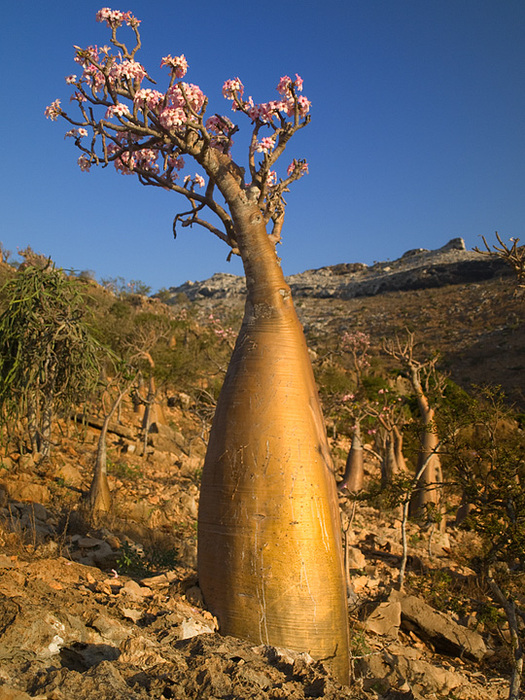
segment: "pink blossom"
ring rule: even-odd
[[[107,120],[113,116],[124,116],[129,114],[129,110],[128,106],[122,103],[118,103],[111,106],[106,110],[105,117]]]
[[[185,124],[187,120],[186,112],[181,108],[166,108],[160,113],[159,117],[161,125],[166,129],[170,129],[175,127],[179,127]]]
[[[342,401],[345,402],[352,400],[356,397],[355,396],[354,394],[347,394],[342,397]]]
[[[258,119],[264,123],[270,123],[277,114],[282,106],[282,102],[270,101],[271,102],[256,104],[248,108],[248,114],[253,120]]]
[[[99,54],[99,50],[97,46],[88,46],[85,50],[78,49],[73,60],[78,63],[84,67],[92,65],[94,63],[98,62]]]
[[[269,137],[263,137],[259,143],[258,143],[256,148],[257,152],[267,153],[271,151],[274,147],[275,143],[275,136],[271,136]]]
[[[141,106],[145,106],[153,111],[163,100],[164,96],[161,92],[147,88],[141,88],[135,93],[134,101],[137,105]]]
[[[75,92],[70,98],[70,102],[73,101],[77,101],[79,104],[86,101],[86,97],[80,92],[79,91],[75,91]]]
[[[57,120],[58,116],[60,116],[62,112],[60,105],[60,100],[56,99],[46,108],[44,112],[45,116],[53,121]]]
[[[182,78],[186,75],[188,68],[188,63],[183,53],[181,56],[177,56],[173,57],[169,55],[163,58],[161,62],[161,67],[166,66],[171,67],[173,74],[178,78]]]
[[[135,165],[142,169],[154,172],[158,172],[159,168],[157,163],[158,155],[158,150],[154,149],[142,149],[135,152]]]
[[[128,26],[136,26],[140,24],[140,20],[138,20],[129,12],[114,11],[109,8],[103,8],[96,13],[96,21],[100,22],[105,21],[108,27],[120,27],[124,21],[125,21]]]
[[[281,77],[279,82],[277,86],[277,90],[280,94],[285,95],[288,93],[292,86],[292,81],[289,76],[285,75],[285,76]]]
[[[181,108],[186,110],[190,109],[198,113],[202,108],[206,99],[200,88],[193,84],[181,82],[171,87],[167,92],[167,96],[171,105],[176,108]]]
[[[230,100],[234,99],[236,93],[241,97],[244,91],[244,87],[242,83],[239,78],[234,78],[225,81],[222,89],[223,97]]]
[[[103,74],[96,66],[92,65],[87,65],[84,69],[82,77],[82,80],[93,89],[94,92],[97,92],[102,89],[105,83],[105,78]]]
[[[277,183],[277,173],[274,171],[269,171],[267,177],[267,184],[271,187],[276,185]]]
[[[77,162],[82,172],[87,172],[90,170],[91,164],[90,159],[84,154],[83,154],[79,157]]]
[[[296,79],[294,83],[295,89],[300,92],[302,91],[303,87],[303,80],[298,74],[294,74],[296,75]]]
[[[233,129],[233,123],[227,117],[223,116],[215,115],[211,115],[206,121],[205,126],[208,131],[219,134],[223,134]]]
[[[80,138],[84,137],[88,135],[88,131],[87,130],[83,128],[79,128],[79,129],[74,128],[66,132],[66,133],[64,138],[69,137]]]
[[[301,161],[294,159],[287,169],[287,174],[289,177],[294,174],[301,176],[308,173],[308,165],[306,161]]]
[[[120,81],[124,79],[135,80],[142,81],[144,77],[146,77],[147,73],[143,66],[139,63],[132,60],[130,61],[126,60],[119,64],[114,64],[111,69],[110,74],[110,79],[116,81]]]
[[[297,99],[298,106],[299,110],[299,116],[303,117],[304,116],[309,112],[311,106],[311,102],[305,97],[300,95]]]
[[[70,74],[72,75],[66,76],[65,80],[67,84],[75,84],[77,81],[77,75],[75,74]]]
[[[200,187],[205,187],[205,181],[203,177],[198,174],[196,174],[193,178],[189,175],[185,176],[183,183],[185,187],[192,182]],[[209,318],[214,322],[213,314],[210,314]]]
[[[184,159],[179,155],[171,155],[168,159],[168,165],[180,171],[184,166],[185,164]]]

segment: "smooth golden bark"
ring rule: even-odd
[[[324,659],[336,677],[347,684],[349,675],[347,615],[339,514],[335,481],[319,401],[303,333],[279,264],[256,207],[238,208],[236,232],[247,277],[248,295],[244,319],[218,403],[203,471],[199,511],[198,558],[199,581],[207,606],[218,618],[221,632],[262,643],[308,652],[316,659]]]

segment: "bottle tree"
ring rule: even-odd
[[[78,163],[82,170],[112,164],[122,174],[135,174],[142,184],[157,186],[181,195],[189,202],[184,212],[176,215],[173,226],[198,224],[217,236],[243,261],[247,290],[245,314],[217,406],[203,471],[198,524],[198,577],[207,606],[218,617],[221,633],[310,653],[315,658],[325,660],[336,677],[347,683],[349,670],[347,614],[339,518],[335,481],[322,414],[304,337],[276,252],[285,214],[284,192],[307,172],[307,162],[294,159],[280,178],[274,169],[291,138],[309,123],[310,102],[302,95],[303,81],[298,75],[279,79],[276,99],[259,104],[246,97],[240,78],[227,79],[221,91],[236,113],[250,123],[251,134],[245,170],[232,157],[233,136],[239,128],[228,117],[214,113],[207,117],[208,99],[197,85],[183,81],[188,66],[184,55],[163,57],[160,65],[168,70],[166,91],[143,86],[151,77],[135,57],[141,45],[138,20],[131,14],[103,8],[96,16],[111,28],[110,46],[75,47],[80,74],[67,77],[79,110],[77,117],[66,113],[57,99],[45,111],[50,119],[64,118],[72,127],[67,133],[81,152]],[[131,49],[116,34],[125,22],[135,34]],[[199,173],[183,175],[187,161],[199,165]]]

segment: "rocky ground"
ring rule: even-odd
[[[348,565],[351,576],[349,615],[352,638],[352,684],[344,688],[307,655],[269,647],[260,647],[218,634],[216,621],[203,605],[195,570],[195,527],[198,499],[198,484],[204,445],[198,434],[199,425],[182,408],[165,408],[166,424],[155,431],[145,460],[140,455],[139,420],[127,406],[120,425],[113,425],[109,447],[111,484],[116,499],[114,516],[96,527],[88,525],[82,516],[81,497],[89,485],[98,428],[62,428],[60,448],[45,466],[30,456],[14,454],[3,460],[1,477],[0,634],[0,700],[93,698],[99,700],[130,700],[144,698],[276,699],[281,698],[338,698],[496,700],[507,696],[505,647],[485,625],[474,573],[461,564],[461,552],[474,546],[467,533],[452,529],[447,536],[429,535],[410,525],[410,558],[406,591],[402,595],[396,588],[401,553],[399,523],[394,516],[360,505],[354,512],[346,496],[339,497],[347,533]],[[372,460],[367,467],[371,474],[377,467]],[[342,452],[349,446],[335,442]]]
[[[355,507],[346,495],[339,496],[349,570],[348,610],[351,633],[352,675],[350,687],[343,687],[305,653],[254,645],[218,634],[217,622],[202,603],[196,572],[196,523],[200,477],[210,419],[185,393],[162,397],[162,409],[151,431],[146,456],[142,454],[141,418],[128,403],[110,429],[108,444],[110,484],[115,500],[112,516],[94,525],[86,519],[82,501],[91,480],[101,422],[100,416],[59,425],[51,458],[43,464],[36,455],[11,452],[0,459],[0,700],[77,700],[129,700],[147,698],[257,699],[352,698],[375,700],[500,700],[508,696],[508,631],[467,562],[478,545],[472,534],[448,524],[446,536],[409,524],[409,560],[404,593],[397,591],[401,556],[400,523],[395,512],[362,504]],[[463,386],[487,379],[504,386],[517,404],[525,405],[521,377],[525,344],[522,302],[513,299],[507,279],[496,277],[469,282],[461,277],[434,288],[393,289],[374,296],[296,295],[296,304],[315,357],[321,357],[332,339],[351,326],[369,332],[376,342],[408,326],[419,331],[425,347],[441,350],[445,369]],[[432,256],[429,251],[412,251],[397,262],[377,264],[377,269],[330,270],[327,278],[361,275],[377,280],[421,273],[427,263],[465,257],[455,246]],[[239,300],[201,296],[202,313],[223,303],[223,313],[240,312]],[[348,438],[330,434],[338,469],[342,470],[349,446]],[[377,477],[378,465],[369,453],[366,476]]]

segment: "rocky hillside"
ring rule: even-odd
[[[438,250],[432,251],[420,248],[407,251],[397,260],[390,262],[377,262],[371,266],[360,263],[344,263],[308,271],[287,277],[294,299],[311,298],[326,298],[351,299],[356,297],[371,296],[391,292],[435,288],[453,284],[478,282],[511,273],[505,263],[474,251],[467,251],[462,238],[455,238]],[[207,299],[228,299],[237,298],[245,293],[244,278],[232,274],[219,273],[202,282],[189,282],[169,290],[173,299],[182,292],[192,301]]]
[[[53,434],[53,450],[47,462],[26,449],[11,449],[0,457],[0,700],[169,700],[302,700],[309,698],[376,700],[501,700],[508,696],[508,627],[469,562],[479,543],[474,533],[454,526],[452,499],[446,535],[408,523],[409,558],[404,594],[397,590],[402,551],[399,512],[377,504],[355,503],[346,493],[339,496],[349,576],[348,610],[351,633],[352,685],[343,688],[311,656],[219,636],[217,622],[204,606],[196,573],[196,526],[200,478],[215,394],[210,372],[224,372],[224,354],[214,354],[210,339],[224,338],[223,327],[210,325],[209,310],[219,319],[240,319],[243,279],[219,274],[210,280],[171,290],[181,327],[176,346],[182,358],[179,370],[160,392],[158,414],[145,444],[141,415],[128,397],[110,425],[108,441],[109,482],[114,501],[113,513],[99,523],[89,522],[84,506],[95,462],[102,418],[91,405],[89,415],[58,423]],[[464,388],[482,380],[502,384],[514,400],[522,402],[525,337],[522,302],[513,300],[505,266],[465,248],[457,239],[438,251],[409,251],[398,260],[373,265],[347,264],[303,273],[289,279],[321,381],[341,334],[350,327],[368,332],[378,347],[381,339],[409,327],[418,331],[423,349],[436,348],[442,352],[442,367]],[[100,313],[113,333],[115,323],[131,323],[132,307],[147,322],[164,305],[137,298],[118,299],[93,287]],[[343,470],[350,443],[349,434],[330,431],[330,445],[339,474]],[[381,462],[370,444],[366,456],[366,481],[378,480]],[[204,372],[191,373],[200,362]]]

